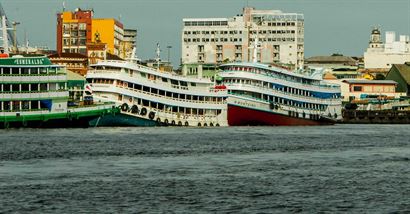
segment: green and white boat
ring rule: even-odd
[[[2,54],[0,60],[0,85],[1,89],[0,102],[0,128],[17,127],[88,127],[90,120],[97,119],[107,114],[114,114],[117,110],[112,103],[93,103],[91,97],[83,96],[75,99],[70,95],[69,84],[67,77],[67,71],[64,66],[58,65],[53,65],[48,58],[44,56],[30,57],[25,57],[18,55],[10,57],[6,54]],[[70,93],[78,93],[78,91]]]

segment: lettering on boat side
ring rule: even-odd
[[[19,65],[43,65],[44,63],[44,58],[39,58],[35,59],[16,59],[14,60],[14,64]]]

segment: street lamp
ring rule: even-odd
[[[16,21],[12,22],[13,27],[13,31],[14,39],[13,43],[14,49],[13,47],[13,52],[16,53],[18,52],[17,45],[17,41],[16,30],[16,26],[20,24],[20,22],[14,22]]]

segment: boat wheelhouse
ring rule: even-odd
[[[223,80],[223,84],[227,86],[228,92],[228,121],[229,125],[313,125],[334,124],[337,120],[341,120],[341,94],[339,86],[330,84],[322,80],[321,76],[316,73],[310,75],[294,72],[280,66],[260,64],[261,63],[231,63],[220,66],[222,70],[219,75]]]
[[[133,61],[105,60],[97,62],[97,64],[91,65],[86,77],[92,89],[94,99],[99,100],[112,101],[121,107],[121,114],[111,118],[99,121],[98,125],[117,126],[115,125],[134,126],[147,126],[168,125],[191,126],[227,126],[227,107],[226,102],[227,96],[227,92],[225,88],[216,86],[208,79],[196,79],[178,75],[168,72],[162,72],[156,69],[140,65]]]

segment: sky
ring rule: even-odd
[[[167,57],[167,46],[172,46],[170,54],[174,66],[179,66],[181,55],[181,46],[182,18],[189,18],[231,17],[242,13],[242,8],[248,5],[257,9],[278,10],[285,12],[300,13],[304,14],[305,22],[305,57],[324,55],[329,55],[336,53],[353,56],[362,56],[367,47],[371,31],[375,25],[381,27],[383,36],[386,31],[396,31],[396,35],[404,34],[410,36],[410,0],[65,0],[66,10],[73,10],[79,7],[83,9],[94,9],[94,18],[117,18],[123,23],[125,28],[133,28],[138,30],[137,47],[138,58],[144,59],[155,58],[155,52],[157,41],[161,47],[161,56],[165,61]],[[0,0],[9,20],[21,22],[17,29],[19,43],[23,43],[26,33],[31,46],[47,46],[51,49],[56,49],[56,14],[63,8],[63,0]]]

